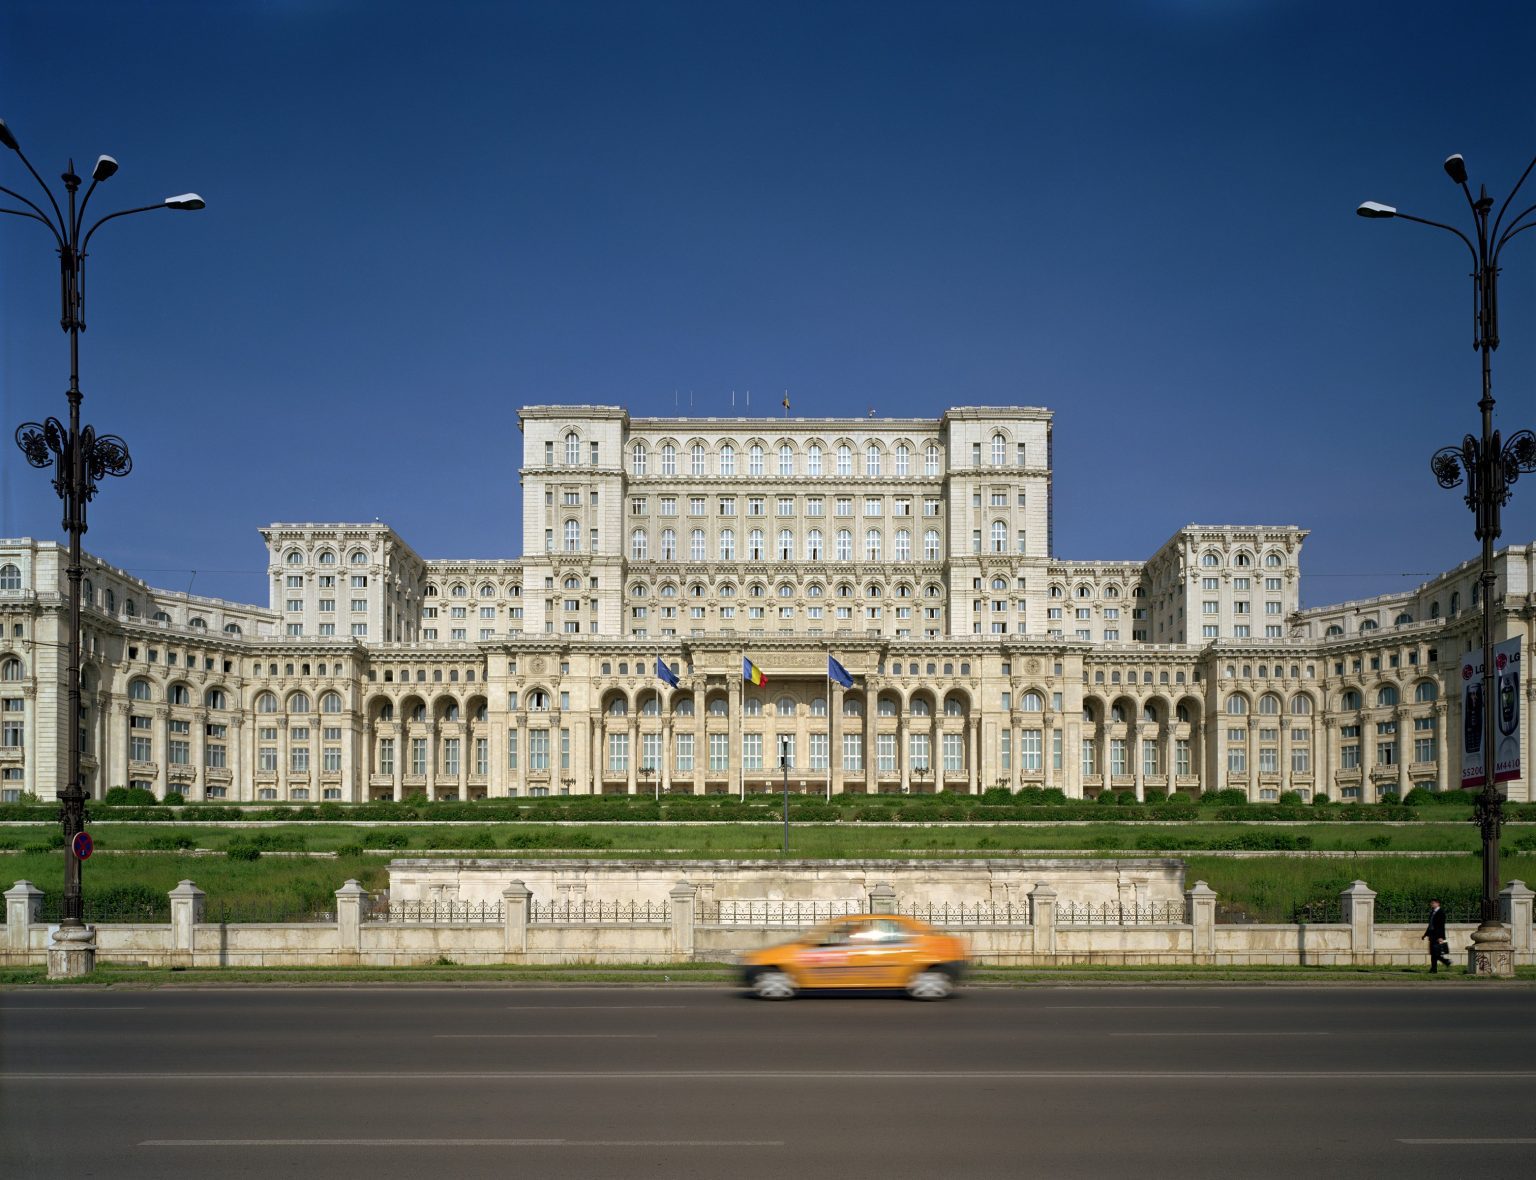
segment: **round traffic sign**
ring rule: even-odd
[[[80,832],[75,834],[72,841],[72,849],[77,859],[81,860],[88,859],[92,854],[94,847],[92,836],[85,832]]]

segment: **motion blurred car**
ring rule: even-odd
[[[962,940],[902,915],[849,915],[821,924],[798,939],[742,955],[740,961],[742,983],[760,999],[791,999],[803,989],[902,989],[911,999],[938,1000],[952,996],[966,966],[966,948]]]

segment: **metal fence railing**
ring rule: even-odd
[[[1025,926],[1030,925],[1030,909],[1027,903],[978,902],[972,904],[956,903],[918,904],[899,908],[901,914],[938,927],[998,925]]]
[[[1097,905],[1071,902],[1057,904],[1055,920],[1058,926],[1113,926],[1183,924],[1185,920],[1185,906],[1181,900],[1130,905],[1108,902]]]
[[[779,901],[744,899],[700,902],[696,910],[696,921],[708,924],[760,926],[809,926],[838,917],[865,912],[868,905],[860,899],[826,900],[822,901],[802,900]]]
[[[665,923],[670,921],[670,909],[668,903],[656,901],[606,901],[582,899],[578,900],[561,900],[544,903],[535,902],[529,906],[529,922],[542,924]]]
[[[366,915],[368,921],[399,924],[424,924],[437,923],[460,924],[495,923],[504,922],[504,909],[501,902],[429,901],[425,902],[392,902],[385,906],[376,907]]]
[[[269,901],[244,901],[234,904],[211,903],[206,906],[202,921],[209,923],[232,924],[335,924],[336,918],[335,910],[308,905],[296,900],[273,899]]]
[[[147,924],[170,923],[170,903],[167,897],[152,899],[130,899],[107,897],[93,897],[87,892],[82,898],[82,920],[87,924]],[[63,897],[57,894],[45,894],[39,906],[37,921],[52,924],[61,921]]]

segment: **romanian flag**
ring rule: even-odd
[[[743,677],[746,682],[758,686],[767,685],[768,679],[765,674],[749,659],[744,658]]]

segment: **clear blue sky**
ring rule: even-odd
[[[87,547],[162,586],[266,602],[260,525],[275,520],[385,520],[428,558],[519,554],[519,404],[618,402],[640,416],[675,412],[728,413],[733,388],[770,414],[787,387],[796,413],[934,415],[950,404],[1023,403],[1056,410],[1056,552],[1066,558],[1143,559],[1183,523],[1296,523],[1313,530],[1303,560],[1305,605],[1394,591],[1476,553],[1470,512],[1429,475],[1429,454],[1478,426],[1466,253],[1450,236],[1405,223],[1360,221],[1355,204],[1374,198],[1441,220],[1467,217],[1440,163],[1453,150],[1501,197],[1536,151],[1536,12],[1529,3],[1357,5],[1299,0],[1108,0],[1102,3],[393,3],[359,0],[8,2],[0,7],[0,111],[45,176],[113,153],[123,169],[97,197],[103,210],[199,190],[209,209],[114,222],[92,250],[82,373],[87,421],[129,439],[136,469],[97,497]],[[56,264],[41,228],[11,217],[0,223],[0,412],[5,426],[63,411],[68,351],[58,323]],[[1512,247],[1501,289],[1503,345],[1494,361],[1501,427],[1536,426],[1536,234]],[[0,533],[58,537],[59,509],[47,481],[0,438]],[[1526,479],[1506,512],[1505,542],[1536,538],[1536,477]],[[0,151],[0,185],[30,185],[15,156]]]

